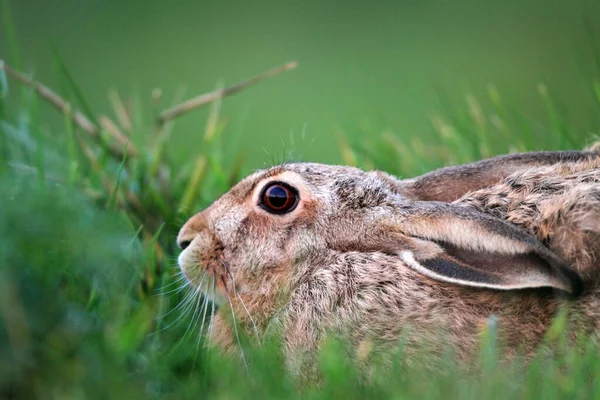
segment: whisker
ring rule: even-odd
[[[158,296],[169,293],[172,291],[164,292],[164,290],[174,285],[180,285],[182,281],[186,281],[187,279],[181,270],[180,273],[177,274],[170,277],[171,278],[173,278],[179,275],[176,279],[169,283],[161,287],[156,290],[158,292],[153,296]]]
[[[206,315],[208,308],[208,304],[209,300],[207,296],[205,294],[204,298],[203,311],[202,322],[199,334],[199,336],[202,336],[203,331],[206,320]],[[214,299],[211,300],[214,302]]]
[[[211,316],[210,314],[209,324],[207,328],[207,339],[204,343],[204,349],[208,351],[206,351],[206,361],[208,364],[210,357],[210,350],[212,331],[213,322],[215,310],[215,305],[216,283],[216,279],[217,278],[213,277],[212,294],[211,298],[213,299],[212,303]]]
[[[178,276],[185,277],[182,270],[179,268],[179,264],[176,260],[172,266],[172,267],[177,269],[177,271],[169,277],[174,278]]]
[[[187,336],[190,329],[193,324],[193,323],[195,319],[196,311],[195,309],[191,319],[191,320],[188,324],[188,325],[184,334],[178,342],[173,348],[173,350],[179,347]],[[194,297],[195,299],[198,295],[200,286],[194,292]],[[185,314],[188,314],[189,311],[186,311]],[[195,302],[192,302],[192,308],[194,303]],[[198,299],[200,298],[199,296]]]
[[[260,339],[256,323],[255,322],[245,304],[245,303],[237,290],[234,278],[230,271],[229,267],[228,266],[223,260],[219,259],[219,260],[227,272],[232,281],[232,285],[235,295],[237,296],[250,319],[252,323],[256,338],[259,344],[260,344]]]
[[[187,310],[190,301],[193,301],[195,291],[193,290],[192,290],[185,296],[183,300],[179,302],[177,306],[173,308],[163,315],[156,318],[164,318],[173,312],[183,307]],[[185,314],[185,312],[182,312],[180,316]],[[192,285],[187,285],[184,287],[188,287]]]
[[[192,318],[184,335],[181,340],[184,340],[187,336],[190,329],[193,326],[197,323],[197,319],[196,314],[197,316],[197,313],[199,318],[198,307],[202,298],[201,294],[200,293],[204,280],[208,274],[204,273],[195,293],[197,297],[196,305],[193,312]]]
[[[211,317],[210,315],[209,325],[207,329],[207,331],[208,341],[207,341],[209,348],[210,346],[212,333],[214,316],[215,310],[215,306],[216,284],[216,278],[213,277],[212,299],[213,299],[212,304]]]
[[[179,268],[178,267],[178,271],[175,273],[169,276],[171,278],[177,278],[172,284],[179,281],[187,279],[186,278],[186,277],[182,270]]]
[[[170,279],[176,278],[171,282],[163,287],[164,288],[174,285],[182,281],[186,280],[186,278],[184,274],[180,272],[180,273],[174,275],[169,277]]]
[[[181,312],[177,318],[169,324],[154,332],[151,334],[157,334],[163,331],[168,329],[174,325],[186,314],[185,310],[189,308],[190,303],[193,303],[194,293],[193,291],[188,293],[185,298],[181,301],[179,303],[176,307],[170,310],[163,315],[155,317],[155,320],[163,319],[169,315],[169,314],[183,306],[184,312]]]
[[[197,357],[200,347],[200,343],[202,336],[206,319],[206,315],[208,308],[208,304],[209,300],[207,295],[205,295],[202,307],[203,311],[201,312],[203,313],[202,318],[202,322],[198,335],[195,346],[195,350],[194,359],[192,367],[192,371],[194,369]]]
[[[165,292],[160,292],[156,294],[152,295],[156,297],[163,296],[167,296],[171,294],[179,292],[185,289],[186,287],[191,285],[191,283],[190,281],[186,281],[186,282],[175,288],[167,291]],[[164,288],[168,287],[169,286],[165,286]]]
[[[248,366],[246,360],[241,343],[237,327],[235,312],[232,304],[230,295],[225,283],[225,289],[230,306],[232,314],[232,317],[234,330],[240,351],[241,355],[246,370],[248,373]]]
[[[187,315],[190,309],[194,302],[194,298],[199,295],[198,293],[202,286],[203,282],[209,273],[204,272],[201,279],[200,283],[197,289],[190,292],[185,299],[181,302],[174,308],[168,311],[162,318],[166,317],[168,315],[174,311],[180,308],[184,303],[185,305],[180,314],[176,319],[165,327],[156,332],[160,332],[167,329],[171,327],[175,324],[182,318]],[[186,335],[189,329],[190,325],[186,331]],[[195,313],[192,318],[194,319]],[[197,298],[200,299],[200,297]]]
[[[178,316],[168,327],[172,326],[176,323],[178,322],[187,315],[193,306],[195,297],[196,297],[196,290],[192,290],[189,294],[184,306],[181,309]],[[171,311],[175,311],[175,308],[174,310]]]
[[[193,290],[189,292],[184,296],[184,297],[178,304],[178,305],[167,312],[165,314],[158,317],[156,318],[163,318],[165,317],[174,311],[175,311],[185,306],[187,306],[188,302],[192,300],[193,296]],[[188,286],[186,286],[187,290]]]

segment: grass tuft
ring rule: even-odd
[[[174,237],[187,216],[207,205],[244,175],[244,154],[239,152],[230,168],[223,167],[219,138],[230,134],[220,109],[226,97],[296,66],[292,62],[226,88],[220,81],[214,91],[185,100],[183,94],[148,121],[137,92],[130,101],[113,89],[108,92],[112,114],[94,114],[57,51],[56,60],[66,85],[60,94],[22,73],[7,1],[2,1],[4,26],[12,51],[12,66],[0,61],[0,216],[0,397],[13,398],[166,398],[186,398],[204,395],[216,398],[360,398],[493,399],[538,397],[584,399],[600,397],[600,347],[591,339],[572,347],[565,338],[570,334],[564,314],[559,315],[547,333],[546,344],[533,362],[525,366],[517,359],[507,364],[502,362],[495,318],[491,317],[481,340],[480,368],[476,371],[463,371],[450,350],[440,355],[423,354],[420,361],[406,365],[402,339],[396,348],[394,365],[380,365],[368,345],[358,356],[359,367],[350,361],[345,343],[330,337],[317,360],[322,379],[319,385],[299,386],[286,374],[278,337],[268,337],[260,348],[239,332],[249,370],[239,361],[223,355],[193,334],[202,322],[178,280]],[[546,85],[539,85],[540,103],[547,108],[547,121],[532,120],[522,113],[492,84],[483,99],[470,93],[458,104],[440,89],[441,110],[430,118],[431,130],[422,136],[403,136],[366,119],[356,126],[338,126],[334,131],[344,163],[370,169],[378,168],[406,178],[445,165],[462,163],[502,153],[541,149],[583,148],[590,134],[575,130]],[[211,107],[198,155],[181,166],[182,160],[172,161],[167,150],[178,117],[206,105]],[[55,136],[42,129],[37,113],[39,99],[61,112],[64,123]],[[27,88],[9,111],[6,106],[9,78]],[[165,102],[159,90],[154,93],[155,107]],[[600,83],[591,86],[600,105]],[[76,106],[64,99],[75,97]]]

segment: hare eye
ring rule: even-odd
[[[295,190],[287,185],[275,182],[268,185],[264,188],[261,197],[261,206],[267,211],[277,214],[283,214],[292,211],[296,206],[298,202],[298,197]]]

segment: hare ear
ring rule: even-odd
[[[434,279],[466,286],[491,288],[504,290],[546,287],[556,288],[576,296],[581,293],[583,285],[579,275],[534,237],[517,227],[501,220],[468,208],[440,202],[416,202],[405,207],[408,216],[401,223],[402,238],[396,237],[397,247],[395,253],[410,267]]]
[[[585,151],[558,151],[556,152],[536,152],[512,154],[490,158],[478,162],[457,166],[442,168],[415,178],[395,182],[396,189],[408,198],[415,200],[451,202],[458,199],[468,192],[491,186],[498,183],[511,174],[521,169],[554,164],[560,162],[573,162],[600,157],[600,153]]]

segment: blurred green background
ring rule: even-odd
[[[495,84],[514,106],[532,116],[543,116],[544,107],[535,88],[539,82],[545,82],[580,129],[593,129],[588,111],[594,102],[589,83],[599,70],[593,53],[594,26],[600,26],[600,1],[519,0],[493,1],[460,0],[338,1],[200,1],[182,0],[169,2],[154,0],[22,0],[11,2],[23,67],[51,87],[60,87],[50,43],[54,43],[96,114],[110,112],[106,91],[113,86],[125,97],[138,93],[147,109],[151,109],[151,90],[162,88],[165,104],[184,86],[187,98],[213,89],[221,77],[228,85],[288,61],[298,60],[299,68],[225,100],[223,114],[229,125],[224,137],[224,153],[231,155],[241,147],[248,153],[247,165],[254,169],[294,148],[291,157],[324,162],[341,162],[339,151],[331,151],[339,125],[356,137],[365,118],[378,129],[391,129],[405,142],[412,136],[433,137],[427,116],[440,108],[438,94],[445,91],[452,101],[463,101],[466,93],[482,94],[488,84]],[[171,143],[177,157],[186,158],[198,150],[208,110],[202,109],[180,119]],[[8,56],[6,41],[0,39],[0,56]]]
[[[482,341],[482,374],[465,375],[450,357],[436,374],[420,366],[399,363],[368,386],[357,378],[342,351],[325,349],[320,365],[325,385],[310,396],[297,392],[285,370],[276,343],[265,351],[248,345],[251,380],[240,363],[204,349],[198,293],[177,280],[175,236],[186,218],[224,193],[250,169],[291,158],[380,168],[406,177],[447,164],[466,162],[504,152],[584,147],[600,135],[600,1],[535,0],[477,1],[473,0],[284,2],[115,0],[0,0],[0,59],[35,76],[92,118],[105,113],[115,120],[107,94],[112,87],[131,100],[134,124],[131,140],[141,152],[124,157],[107,155],[105,141],[94,140],[9,74],[0,73],[0,398],[196,398],[200,395],[225,398],[425,398],[429,399],[600,398],[600,358],[594,340],[579,354],[564,344],[549,343],[556,360],[540,360],[525,368],[499,365],[493,336]],[[206,129],[209,106],[178,118],[164,158],[164,131],[153,133],[153,117],[185,89],[185,98],[212,90],[220,79],[229,85],[295,59],[300,67],[223,100],[219,122]],[[559,318],[549,337],[553,340],[571,334]],[[152,91],[162,89],[162,105],[152,102]],[[238,163],[238,150],[246,152],[246,163]],[[225,119],[226,130],[214,129]]]

